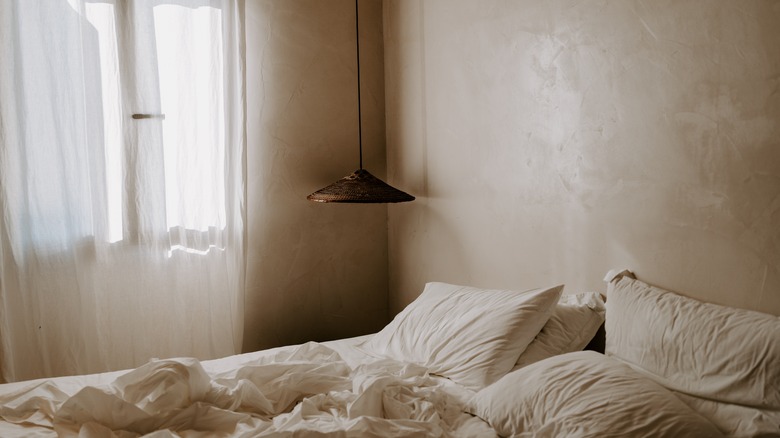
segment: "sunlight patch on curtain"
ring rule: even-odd
[[[220,32],[209,32],[204,30],[220,28],[222,19],[220,10],[206,7],[191,9],[173,5],[161,5],[154,8],[154,27],[156,36],[162,112],[166,115],[163,131],[167,217],[168,228],[181,227],[191,230],[206,231],[211,227],[225,228],[224,163],[224,107],[222,89],[210,85],[223,83],[222,70],[211,67],[222,64],[222,41]],[[183,94],[179,90],[183,82],[189,91]]]
[[[103,119],[103,137],[105,152],[105,165],[106,203],[108,219],[107,240],[111,243],[121,241],[123,237],[122,201],[123,197],[122,185],[123,175],[121,149],[122,145],[121,104],[120,79],[118,53],[116,38],[115,8],[112,4],[104,3],[86,3],[85,8],[86,18],[95,29],[98,35]]]

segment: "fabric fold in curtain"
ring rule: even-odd
[[[189,356],[204,359],[236,354],[242,345],[245,262],[245,157],[246,153],[243,0],[11,0],[0,3],[0,281],[0,360],[3,380],[12,381],[51,376],[90,373],[135,367],[155,357]]]

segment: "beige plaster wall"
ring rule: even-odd
[[[780,1],[661,0],[653,1],[485,0],[385,0],[384,9],[387,150],[389,181],[418,196],[418,202],[389,207],[390,313],[395,313],[419,294],[425,282],[435,280],[491,287],[524,288],[565,282],[568,292],[606,289],[601,279],[609,268],[629,267],[644,280],[716,303],[780,314],[780,26]]]
[[[387,208],[383,205],[322,205],[305,200],[308,194],[358,169],[358,142],[354,8],[352,0],[250,0],[246,2],[248,134],[247,171],[248,251],[244,351],[294,343],[352,336],[376,331],[387,322]],[[364,156],[364,166],[378,177],[385,177],[385,156],[382,3],[378,0],[362,0],[360,12]]]

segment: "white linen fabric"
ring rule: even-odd
[[[484,422],[463,412],[464,401],[474,393],[456,387],[450,380],[430,376],[424,368],[387,359],[374,359],[355,352],[353,339],[324,344],[310,343],[201,363],[193,359],[155,360],[131,371],[93,377],[90,386],[74,385],[68,377],[13,385],[0,385],[0,415],[7,423],[0,422],[0,433],[72,436],[138,436],[146,434],[157,437],[188,436],[326,436],[359,437],[430,436],[496,437],[495,432]],[[345,362],[338,351],[350,357]]]
[[[689,408],[669,391],[621,362],[592,351],[582,351],[552,357],[511,372],[493,384],[476,393],[467,409],[488,422],[501,436],[528,437],[659,437],[717,437],[722,435],[714,425]]]
[[[599,292],[585,292],[577,294],[562,295],[556,305],[550,318],[540,332],[518,359],[512,371],[533,363],[556,355],[583,350],[593,338],[605,320],[605,307],[603,298]]]
[[[45,376],[87,373],[138,366],[152,357],[191,356],[206,358],[235,354],[241,348],[243,324],[245,164],[243,5],[241,0],[26,1],[11,0],[0,3],[0,232],[0,357],[2,376],[7,382]]]
[[[678,391],[705,398],[743,405],[780,410],[780,355],[780,317],[702,302],[651,286],[641,281],[625,278],[609,287],[606,353],[663,379],[664,385]]]
[[[472,389],[479,389],[500,378],[511,369],[519,356],[539,332],[550,317],[553,308],[560,296],[563,286],[536,289],[523,292],[504,290],[492,290],[434,282],[426,285],[422,294],[402,311],[382,330],[363,345],[366,351],[380,356],[417,364],[426,367],[430,372],[444,376]]]
[[[721,429],[737,436],[780,435],[780,328],[780,318],[772,315],[706,303],[667,291],[630,278],[625,277],[608,285],[606,333],[606,354],[624,361],[666,387],[687,396],[683,399],[709,417],[715,419]]]
[[[714,401],[673,391],[676,396],[695,411],[714,424],[727,436],[736,437],[780,437],[780,412],[771,410],[761,410],[750,407]]]

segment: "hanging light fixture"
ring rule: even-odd
[[[370,174],[367,170],[363,169],[362,138],[362,122],[360,88],[360,62],[358,4],[358,0],[355,0],[356,48],[357,70],[358,121],[359,141],[359,169],[347,176],[309,195],[307,199],[317,202],[366,203],[392,203],[413,201],[415,197],[391,186]]]

